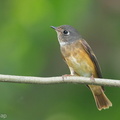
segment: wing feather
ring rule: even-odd
[[[98,78],[102,78],[102,75],[100,67],[96,57],[88,43],[83,39],[81,40],[80,41],[84,49],[88,54],[93,62],[94,63],[97,74]]]

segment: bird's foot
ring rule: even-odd
[[[95,82],[95,79],[93,75],[91,75],[90,80],[93,82]]]
[[[72,76],[74,75],[68,74],[64,74],[66,75],[62,75],[62,77]]]
[[[70,74],[64,74],[66,75],[62,75],[63,82],[65,80],[63,79],[71,76],[75,76]]]

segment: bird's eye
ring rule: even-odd
[[[69,35],[69,32],[65,30],[62,32],[66,35]]]

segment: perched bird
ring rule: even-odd
[[[64,25],[57,27],[51,26],[57,33],[58,40],[60,45],[60,49],[63,57],[70,70],[71,74],[72,75],[76,75],[86,77],[90,77],[90,79],[98,78],[102,78],[101,70],[96,57],[88,43],[84,40],[78,32],[77,30],[72,27],[68,25]],[[103,86],[93,85],[87,85],[90,89],[91,90],[95,100],[98,110],[100,110],[108,108],[113,105],[112,104],[111,101],[108,99],[104,92]]]

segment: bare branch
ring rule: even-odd
[[[49,84],[64,83],[73,83],[88,84],[92,84],[105,86],[109,86],[120,87],[120,80],[107,79],[95,78],[94,82],[93,80],[89,80],[91,79],[86,77],[70,76],[64,77],[60,76],[56,77],[40,77],[22,76],[8,75],[4,75],[0,74],[0,82],[6,82],[21,83],[27,83],[42,84]]]

